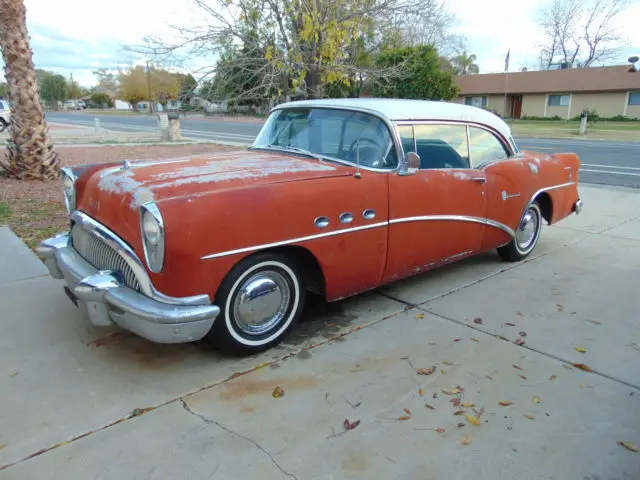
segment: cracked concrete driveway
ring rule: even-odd
[[[294,336],[278,348],[248,359],[223,358],[203,345],[155,345],[121,331],[93,329],[62,293],[61,283],[48,277],[24,250],[10,256],[1,248],[23,248],[7,230],[0,230],[0,253],[4,275],[0,275],[0,317],[3,327],[0,352],[0,478],[42,478],[267,479],[640,479],[640,454],[632,450],[640,441],[640,322],[637,288],[640,268],[640,191],[583,186],[584,214],[543,230],[542,240],[530,260],[508,265],[489,253],[331,305],[314,300]],[[28,261],[28,267],[3,267],[14,261]],[[277,385],[285,391],[279,399],[271,395]]]

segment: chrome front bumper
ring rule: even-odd
[[[68,288],[65,289],[75,304],[85,306],[91,323],[97,326],[107,326],[115,324],[151,341],[159,343],[181,343],[199,340],[209,331],[220,312],[219,306],[211,305],[180,305],[161,302],[144,295],[125,286],[112,271],[100,271],[83,259],[70,245],[68,233],[64,233],[41,242],[36,251],[43,257],[52,277],[65,280]]]

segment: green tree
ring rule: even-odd
[[[424,46],[408,47],[384,50],[376,59],[376,65],[380,68],[394,73],[386,78],[376,78],[374,85],[374,97],[388,97],[414,99],[449,100],[457,96],[459,91],[450,72],[442,71],[440,67],[440,58],[434,46]]]
[[[0,82],[0,97],[2,97],[7,98],[9,94],[8,87],[6,83]]]
[[[454,56],[451,60],[452,66],[456,74],[458,75],[479,74],[479,66],[475,63],[477,60],[477,56],[474,54],[470,54],[464,51],[459,54]]]
[[[56,106],[58,102],[62,102],[68,99],[70,94],[69,84],[63,75],[53,74],[49,72],[45,72],[41,76],[39,84],[41,97],[49,106]]]
[[[113,108],[113,101],[109,95],[105,93],[93,93],[90,97],[90,102],[94,105],[98,106],[100,108]]]

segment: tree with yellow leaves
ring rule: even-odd
[[[135,66],[119,73],[120,97],[134,106],[139,102],[146,100],[150,100],[161,104],[166,105],[168,101],[177,99],[180,93],[180,79],[179,75],[157,67],[150,67],[149,72],[144,66]]]

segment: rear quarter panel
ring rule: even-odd
[[[572,153],[565,153],[549,155],[526,151],[520,158],[506,160],[489,165],[486,169],[488,183],[487,218],[505,224],[515,230],[519,224],[526,205],[544,191],[551,200],[551,209],[548,220],[549,224],[554,224],[571,214],[573,206],[579,198],[577,187],[580,163],[578,156]],[[486,229],[482,248],[489,249],[511,241],[505,234],[496,229]]]
[[[327,299],[334,300],[373,288],[379,284],[383,273],[387,248],[388,194],[388,173],[363,172],[361,180],[348,175],[252,186],[249,182],[245,187],[161,201],[159,204],[165,220],[167,245],[165,270],[160,274],[152,275],[154,286],[167,295],[178,296],[208,293],[214,298],[219,285],[232,268],[245,257],[258,251],[276,247],[281,242],[305,248],[317,258],[324,275]],[[305,237],[351,229],[368,226],[366,229],[314,239],[293,241]],[[330,224],[325,229],[315,226],[314,221],[319,215],[330,218]],[[338,218],[343,212],[352,212],[354,221],[343,225]],[[361,213],[370,208],[376,209],[376,217],[369,221]],[[250,251],[234,253],[229,252],[256,246]],[[385,225],[370,228],[379,222]],[[213,255],[209,260],[201,258]]]

